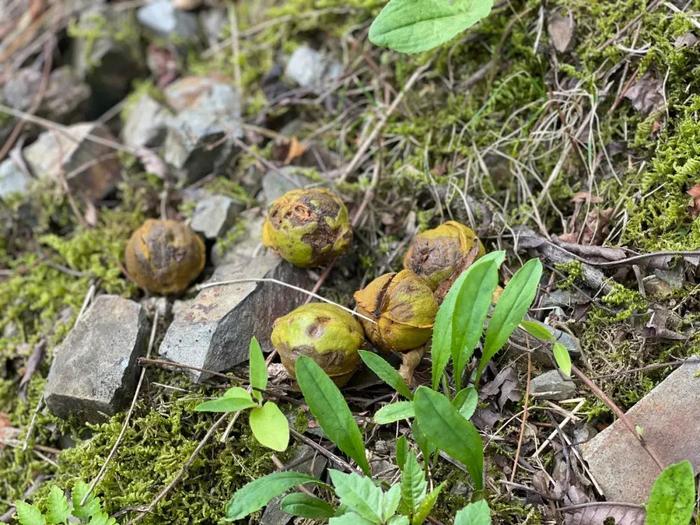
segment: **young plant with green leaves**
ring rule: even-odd
[[[404,53],[417,53],[430,50],[450,40],[476,23],[490,13],[493,5],[493,0],[390,0],[371,25],[369,32],[369,40],[376,45],[389,48]]]
[[[42,506],[19,501],[15,503],[19,525],[63,525],[74,524],[97,525],[116,525],[117,521],[102,510],[102,504],[98,497],[90,495],[81,503],[89,491],[88,483],[78,482],[73,488],[70,500],[65,496],[64,491],[55,485],[51,486],[48,496]]]
[[[521,322],[520,327],[533,337],[545,343],[551,343],[552,347],[552,353],[557,366],[562,374],[567,377],[571,377],[572,363],[571,358],[566,347],[555,339],[554,335],[543,325],[533,321],[525,320]]]
[[[242,519],[265,506],[271,499],[283,495],[295,486],[312,484],[334,492],[339,504],[335,506],[320,498],[307,493],[295,492],[284,497],[281,502],[282,510],[294,516],[312,519],[328,519],[330,525],[419,525],[424,523],[436,503],[443,488],[442,484],[429,492],[424,468],[420,464],[415,453],[410,450],[406,438],[402,436],[397,442],[396,462],[401,474],[399,483],[385,488],[374,482],[371,478],[361,433],[344,398],[338,388],[322,369],[311,358],[301,357],[296,362],[296,376],[305,399],[311,411],[326,435],[338,448],[355,461],[364,473],[329,470],[331,486],[303,473],[287,471],[274,473],[249,483],[235,493],[226,510],[226,520]],[[485,501],[469,504],[457,514],[455,523],[462,525],[490,524],[490,511]],[[416,399],[422,411],[422,390],[416,391]]]
[[[289,424],[287,418],[276,403],[269,400],[265,400],[263,395],[267,387],[268,377],[268,370],[262,350],[257,340],[254,336],[249,343],[249,373],[250,391],[240,387],[233,387],[227,390],[222,397],[201,403],[194,410],[201,412],[225,412],[238,413],[245,410],[249,410],[249,424],[254,437],[262,445],[276,451],[283,451],[287,449],[289,442]]]

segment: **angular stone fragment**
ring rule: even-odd
[[[120,101],[130,90],[132,81],[144,73],[145,67],[138,28],[132,10],[117,9],[111,5],[103,6],[97,5],[93,8],[83,11],[73,31],[74,37],[73,61],[76,73],[90,85],[92,92],[90,113],[92,117],[99,115]]]
[[[571,379],[567,379],[562,376],[558,370],[551,370],[532,379],[530,383],[530,391],[533,396],[542,399],[561,400],[571,398],[576,392],[576,387],[574,383]]]
[[[700,468],[700,447],[697,440],[700,435],[700,362],[688,362],[673,372],[626,413],[633,426],[641,428],[645,442],[657,454],[664,466],[687,459],[692,463],[697,473]],[[646,501],[651,487],[659,473],[658,468],[636,439],[621,421],[618,420],[588,442],[580,446],[583,457],[588,463],[590,471],[608,500],[642,504]]]
[[[145,27],[154,32],[159,36],[166,37],[172,40],[190,40],[196,38],[198,30],[197,18],[194,14],[184,12],[180,9],[170,0],[155,0],[139,8],[137,12],[138,21]]]
[[[69,66],[63,66],[51,72],[37,111],[37,115],[55,122],[66,123],[81,119],[84,115],[91,92],[90,87],[79,79]],[[29,111],[41,89],[42,81],[42,73],[39,69],[31,68],[23,68],[10,76],[3,89],[4,98],[8,105],[20,111]]]
[[[269,338],[274,320],[290,311],[305,301],[306,295],[273,283],[259,283],[252,282],[219,286],[203,289],[195,298],[176,310],[174,318],[161,344],[159,352],[163,357],[177,363],[198,368],[216,371],[226,370],[246,360],[251,337],[256,336],[264,348],[271,349]],[[248,244],[244,241],[242,250],[234,250],[226,255],[224,264],[218,267],[209,282],[251,278],[272,278],[297,286],[308,289],[311,282],[306,272],[287,263],[273,253],[251,255]],[[200,371],[189,370],[188,373],[196,383],[208,378],[210,374]],[[254,238],[259,240],[259,230]]]
[[[233,224],[235,220],[236,214],[240,207],[234,200],[223,195],[212,195],[198,202],[191,221],[190,225],[193,230],[203,235],[208,239],[215,239],[226,232]]]
[[[314,183],[313,181],[301,173],[299,169],[293,166],[287,166],[278,169],[269,171],[263,176],[262,183],[263,193],[265,200],[268,205],[273,201],[283,195],[287,192],[295,189],[304,188]]]
[[[97,422],[125,407],[133,395],[137,377],[136,359],[146,351],[149,334],[149,322],[142,305],[114,295],[103,295],[96,298],[91,306],[79,320],[60,346],[56,348],[44,393],[48,408],[56,415],[63,418],[75,416],[84,421]]]
[[[304,45],[295,50],[292,54],[287,64],[285,71],[285,76],[302,87],[318,92],[322,91],[327,85],[340,77],[343,72],[343,67],[341,63],[314,49],[308,46]]]
[[[178,170],[181,180],[186,183],[191,183],[212,172],[220,171],[232,154],[232,139],[242,137],[240,95],[230,82],[220,78],[198,77],[186,77],[168,86],[164,92],[168,104],[178,113],[170,121],[164,148],[164,160]]]
[[[92,200],[99,200],[115,188],[116,184],[121,178],[121,165],[113,149],[90,138],[115,140],[107,128],[100,123],[82,123],[71,126],[64,132],[50,130],[42,133],[36,141],[24,150],[25,159],[34,175],[40,179],[49,179],[57,181],[63,176],[72,190]]]
[[[0,199],[4,199],[13,194],[24,194],[28,189],[33,179],[24,172],[12,159],[9,158],[0,163]]]
[[[145,147],[150,148],[161,146],[164,141],[168,122],[171,117],[170,112],[147,93],[138,98],[126,112],[126,117],[121,135],[125,144],[133,148]]]

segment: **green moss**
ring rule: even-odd
[[[573,260],[571,262],[556,264],[555,269],[565,275],[564,279],[557,282],[557,288],[563,290],[571,289],[582,276],[582,265],[579,261]]]

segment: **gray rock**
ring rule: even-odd
[[[226,10],[222,8],[211,7],[202,11],[199,16],[201,26],[209,47],[215,46],[221,42],[225,36],[225,30],[228,26],[228,18]]]
[[[24,149],[24,157],[30,169],[37,178],[57,181],[64,176],[71,190],[95,201],[101,199],[113,189],[121,178],[121,165],[113,149],[90,139],[89,135],[99,139],[116,140],[103,124],[93,123],[82,123],[68,127],[65,133],[57,131],[47,131],[41,134],[35,143]]]
[[[82,13],[76,25],[73,52],[73,62],[76,73],[90,85],[92,92],[90,113],[95,116],[117,104],[130,90],[132,81],[145,72],[145,63],[141,49],[140,36],[132,10],[117,10],[110,6],[97,6]]]
[[[27,192],[33,179],[21,169],[12,159],[8,158],[0,164],[0,200],[14,194],[23,194]]]
[[[289,79],[295,82],[300,86],[318,92],[322,91],[327,85],[340,77],[343,72],[343,68],[342,64],[320,52],[315,50],[308,46],[304,45],[295,50],[292,54],[287,64],[285,71],[285,76]]]
[[[122,137],[125,144],[130,147],[135,148],[143,147],[152,148],[161,146],[164,142],[167,126],[171,116],[170,111],[147,94],[142,94],[126,112],[124,125],[122,131]]]
[[[307,445],[300,445],[295,451],[291,459],[288,464],[292,470],[308,474],[319,479],[325,469],[328,463],[326,458]],[[282,511],[280,507],[281,498],[274,498],[267,506],[260,520],[260,525],[285,525],[291,521],[293,516]]]
[[[171,0],[155,0],[141,7],[137,11],[137,17],[139,22],[145,27],[160,36],[169,38],[171,40],[178,40],[185,41],[197,38],[198,28],[197,17],[193,14],[176,9]]]
[[[259,209],[253,209],[244,211],[240,214],[239,218],[246,229],[231,248],[224,248],[217,243],[211,251],[211,256],[212,262],[216,267],[237,262],[241,257],[250,258],[254,257],[263,250],[261,242],[261,235],[264,218],[261,214]]]
[[[265,201],[268,205],[273,201],[292,189],[304,188],[314,184],[314,181],[307,177],[297,168],[293,166],[287,166],[275,170],[271,170],[266,173],[262,180],[262,189]]]
[[[160,354],[168,360],[198,368],[216,371],[226,370],[246,360],[251,337],[256,336],[264,348],[271,349],[269,339],[274,320],[302,303],[306,296],[275,284],[253,282],[218,286],[204,289],[191,301],[174,311],[174,319],[167,331],[159,349]],[[292,266],[271,253],[251,255],[247,246],[239,250],[233,249],[225,258],[226,262],[217,268],[210,282],[252,278],[272,278],[307,289],[311,282],[306,272]],[[193,380],[199,382],[209,377],[209,373],[198,371],[188,371]],[[259,239],[259,232],[254,238]]]
[[[98,422],[115,413],[128,404],[134,392],[137,375],[136,359],[146,351],[149,334],[149,323],[144,309],[137,303],[117,296],[103,295],[96,298],[91,306],[79,320],[60,346],[56,348],[44,393],[48,408],[56,415],[63,418],[75,416],[85,421]]]
[[[37,111],[37,115],[55,122],[68,123],[81,119],[84,115],[91,92],[90,87],[82,81],[67,65],[56,69],[50,74],[46,88]],[[37,69],[24,67],[8,78],[3,90],[4,99],[9,106],[21,111],[28,111],[32,105],[41,88],[42,80],[42,73]]]
[[[190,225],[193,230],[202,234],[208,239],[215,239],[226,232],[233,224],[240,207],[233,199],[222,195],[212,195],[198,202],[191,221]]]
[[[645,442],[654,450],[663,464],[667,465],[689,459],[697,473],[700,468],[700,448],[697,443],[700,432],[700,418],[697,411],[700,406],[700,362],[687,362],[672,373],[626,413],[633,426],[641,428]],[[658,468],[636,439],[621,421],[617,421],[581,446],[581,452],[595,478],[608,500],[642,504],[646,501],[651,487],[659,473]]]
[[[540,375],[532,379],[530,383],[530,391],[533,396],[541,399],[560,400],[566,399],[572,397],[576,392],[576,387],[573,381],[562,377],[558,370],[551,370]]]
[[[240,95],[230,82],[224,80],[205,77],[186,77],[166,87],[165,94],[168,104],[178,113],[170,120],[164,148],[164,160],[178,170],[181,181],[185,183],[191,183],[212,172],[222,172],[233,151],[232,139],[242,137]]]

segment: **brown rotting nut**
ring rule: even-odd
[[[130,277],[138,286],[152,293],[168,295],[182,293],[204,268],[206,258],[204,242],[188,225],[178,221],[149,219],[132,234],[127,244],[125,253],[126,269]]]

